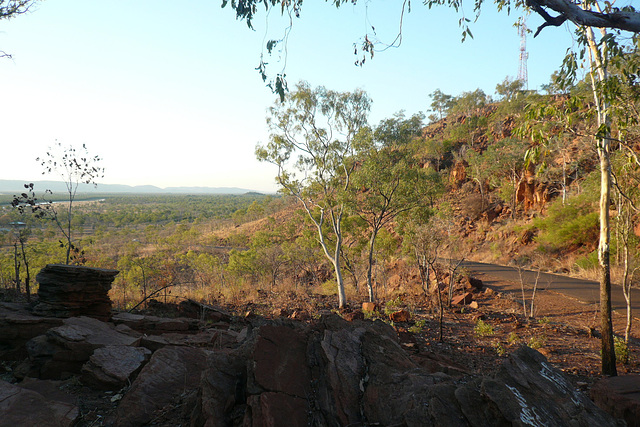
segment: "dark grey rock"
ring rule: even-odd
[[[111,301],[108,295],[112,283],[119,271],[79,266],[51,264],[46,266],[37,274],[36,279],[39,284],[38,293],[38,303],[33,309],[34,314],[45,316],[66,318],[76,316],[87,316],[106,321],[111,317]]]

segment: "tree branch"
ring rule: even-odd
[[[636,33],[640,32],[640,14],[634,10],[626,10],[622,11],[617,9],[611,13],[596,12],[582,9],[579,5],[569,0],[526,0],[526,4],[543,18],[545,21],[535,32],[534,37],[538,35],[542,29],[548,26],[557,26],[561,25],[568,20],[577,25],[582,26],[617,29]],[[552,17],[543,7],[558,13],[558,16]]]

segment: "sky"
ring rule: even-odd
[[[56,143],[78,147],[85,144],[91,154],[101,156],[105,174],[102,183],[131,185],[237,187],[267,192],[276,192],[275,166],[257,162],[254,153],[256,144],[268,142],[269,135],[265,120],[267,109],[277,101],[256,71],[265,40],[281,37],[289,21],[275,10],[267,16],[261,10],[252,30],[228,8],[220,9],[221,0],[193,0],[178,3],[165,0],[46,0],[36,4],[28,14],[0,22],[0,49],[13,57],[0,60],[0,179],[36,180],[57,178],[43,173],[37,159]],[[359,1],[355,7],[349,3],[338,9],[322,1],[305,1],[300,19],[295,19],[285,50],[264,57],[272,75],[284,69],[291,88],[300,79],[338,91],[366,90],[373,101],[369,122],[373,125],[403,109],[407,116],[422,111],[429,115],[430,93],[437,89],[452,96],[479,88],[495,97],[495,86],[507,77],[517,78],[521,40],[514,24],[519,12],[508,15],[487,3],[478,21],[470,25],[474,37],[461,44],[460,13],[474,19],[472,7],[459,13],[446,8],[429,9],[416,0],[402,21],[402,45],[379,52],[362,67],[355,67],[354,45],[374,26],[377,39],[390,44],[399,32],[402,1],[380,0]],[[574,43],[570,27],[547,28],[535,39],[527,38],[529,89],[539,89],[559,67],[566,52]],[[526,22],[534,30],[543,21],[531,15]]]

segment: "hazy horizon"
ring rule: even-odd
[[[161,187],[149,184],[137,185],[104,183],[100,183],[96,186],[89,184],[83,184],[81,183],[78,188],[78,193],[173,193],[226,194],[242,194],[250,192],[254,192],[264,194],[276,194],[276,192],[270,191],[262,191],[258,189],[248,188],[233,186],[221,186],[217,187],[207,186],[173,186]],[[47,190],[51,190],[55,193],[66,192],[66,188],[63,181],[49,180],[10,180],[0,179],[0,194],[11,194],[19,192],[23,190],[25,184],[34,183],[36,193],[43,192]]]

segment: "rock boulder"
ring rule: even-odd
[[[108,295],[112,283],[119,271],[79,266],[51,264],[46,266],[37,274],[36,279],[39,284],[38,295],[38,303],[34,308],[34,313],[38,315],[64,318],[76,316],[87,316],[106,321],[111,317],[111,301]]]
[[[143,347],[135,347],[120,345],[112,345],[96,349],[91,356],[88,362],[83,365],[82,370],[82,378],[83,382],[99,389],[112,390],[117,390],[125,386],[132,377],[139,372],[142,367],[149,359],[152,353],[151,351]]]
[[[108,346],[135,346],[139,344],[140,338],[131,333],[118,329],[113,325],[88,317],[65,318],[62,325],[51,329],[46,334],[34,338],[27,342],[26,347],[29,354],[29,366],[25,375],[46,379],[61,379],[74,374],[79,374],[82,367],[90,358],[96,349]]]
[[[622,375],[614,377],[604,378],[595,383],[590,391],[590,395],[594,402],[601,408],[610,414],[615,417],[624,419],[629,427],[640,427],[640,375]]]

